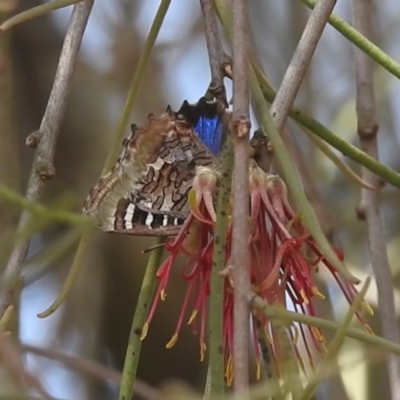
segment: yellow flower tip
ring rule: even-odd
[[[264,332],[267,339],[268,344],[271,346],[273,346],[273,341],[271,336],[267,329],[268,328],[264,328]]]
[[[314,294],[314,295],[323,300],[327,299],[326,298],[318,289],[315,285],[313,288],[312,286],[312,291]]]
[[[368,324],[364,324],[364,330],[368,333],[372,335],[376,335],[375,334],[372,329]]]
[[[321,333],[319,329],[314,327],[311,327],[311,330],[314,337],[318,342],[323,343],[325,342],[324,338]]]
[[[229,372],[229,371],[233,370],[233,361],[232,356],[228,356],[227,363],[226,362],[226,367],[225,376],[227,376]]]
[[[142,333],[140,339],[141,341],[145,339],[147,335],[149,327],[148,323],[146,322],[143,327]]]
[[[14,310],[14,306],[13,305],[9,305],[6,309],[0,321],[0,327],[4,330],[8,323]]]
[[[166,348],[169,349],[173,347],[176,343],[178,338],[178,334],[175,333],[170,340],[166,345]]]
[[[226,383],[228,387],[232,385],[233,379],[233,361],[231,356],[229,356],[227,362],[225,371],[225,375]]]
[[[302,297],[303,301],[305,304],[309,304],[309,300],[305,294],[304,290],[300,290],[300,296]]]
[[[164,301],[165,301],[166,297],[166,293],[164,289],[162,291],[161,289],[160,296],[161,300]]]
[[[370,315],[373,316],[374,314],[374,312],[370,305],[366,301],[362,301],[361,305],[366,312]]]
[[[201,342],[200,345],[200,361],[203,362],[204,360],[207,347],[205,343],[203,342]]]
[[[256,360],[256,380],[260,380],[261,378],[261,361],[258,357]]]
[[[296,345],[298,344],[299,336],[299,332],[298,328],[294,325],[292,325],[291,328],[293,332],[293,344]]]
[[[198,310],[193,310],[193,311],[188,321],[188,325],[192,325],[191,324],[194,320],[196,317],[198,313]]]
[[[259,294],[261,291],[259,287],[260,286],[254,285],[256,284],[251,284],[251,289],[254,293]]]

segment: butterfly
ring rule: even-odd
[[[132,124],[132,133],[123,141],[123,151],[115,166],[93,187],[84,203],[83,214],[96,217],[98,229],[109,232],[146,236],[165,236],[176,235],[189,213],[187,201],[197,167],[204,166],[215,166],[221,145],[223,131],[222,120],[223,110],[218,102],[202,98],[195,104],[184,102],[178,111],[174,111],[168,106],[165,112],[158,117],[149,116],[147,126],[140,128]]]

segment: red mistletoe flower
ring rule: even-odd
[[[266,174],[253,162],[250,167],[249,183],[251,200],[251,209],[250,213],[251,233],[249,240],[251,258],[250,263],[250,275],[253,290],[270,304],[287,307],[289,299],[295,310],[315,317],[314,298],[324,298],[314,283],[313,274],[317,272],[319,265],[324,265],[330,272],[338,284],[350,304],[357,292],[352,284],[343,281],[333,267],[322,254],[299,217],[295,215],[288,201],[286,184],[276,175]],[[166,347],[170,349],[176,342],[188,309],[192,309],[186,323],[193,326],[199,334],[200,348],[200,359],[204,359],[206,348],[205,338],[207,314],[207,299],[210,293],[209,284],[212,266],[213,234],[216,217],[213,202],[213,196],[219,175],[206,166],[198,170],[189,199],[191,212],[176,237],[167,241],[165,247],[169,255],[157,271],[158,287],[143,330],[143,339],[146,335],[160,298],[164,300],[172,267],[178,255],[184,254],[187,259],[182,271],[182,277],[188,283],[175,331]],[[225,359],[225,378],[229,385],[233,379],[233,287],[229,276],[224,275],[224,296],[223,319],[223,347]],[[261,363],[261,353],[257,339],[256,325],[266,333],[268,350],[279,375],[279,345],[274,338],[276,334],[267,319],[257,313],[253,313],[253,323],[254,349],[258,368]],[[326,348],[323,336],[319,329],[299,325],[300,335],[305,347],[311,368],[314,364],[309,345],[310,340],[317,351],[322,354]],[[290,333],[294,351],[304,372],[305,367],[298,348],[298,331],[294,326]],[[231,235],[229,223],[227,231],[226,261],[230,256],[230,241]],[[370,329],[358,311],[357,317],[366,329]],[[368,312],[372,312],[368,305],[363,303]]]

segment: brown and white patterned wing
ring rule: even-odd
[[[98,228],[105,231],[146,236],[167,236],[176,234],[188,213],[187,199],[193,180],[197,166],[203,166],[213,164],[214,158],[208,149],[193,131],[192,126],[185,120],[179,118],[169,109],[158,118],[150,117],[147,126],[143,128],[132,127],[132,134],[124,142],[124,151],[114,168],[100,180],[98,184],[93,188],[85,202],[83,214],[96,216],[98,223]]]

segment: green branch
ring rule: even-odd
[[[379,162],[358,148],[349,143],[335,134],[319,122],[297,108],[292,108],[289,114],[294,120],[302,125],[323,140],[338,150],[344,155],[363,166],[380,177],[384,180],[399,188],[400,188],[400,174],[387,166]],[[271,103],[275,99],[276,92],[269,83],[260,69],[255,66],[255,71],[264,96],[267,101]]]
[[[103,174],[107,172],[113,165],[120,151],[122,141],[129,122],[132,110],[139,92],[140,86],[147,68],[148,61],[158,35],[170,4],[171,0],[162,0],[159,7],[145,42],[143,50],[139,59],[138,64],[131,82],[129,91],[125,103],[120,121],[117,127],[112,145],[107,157],[103,170]]]
[[[28,200],[24,197],[18,194],[11,189],[0,183],[0,197],[9,203],[18,206],[36,216],[41,218],[41,224],[46,220],[64,224],[69,224],[77,226],[88,226],[93,222],[91,218],[74,213],[60,210],[55,210],[34,202]]]
[[[288,333],[287,327],[282,319],[274,317],[269,319],[273,331],[274,341],[276,340],[277,352],[279,355],[279,360],[277,360],[284,383],[284,389],[292,394],[292,399],[297,400],[303,389],[298,362],[294,350],[293,346]]]
[[[295,322],[311,326],[336,332],[340,329],[340,324],[332,321],[306,315],[287,310],[281,307],[270,306],[261,298],[252,294],[251,293],[249,300],[254,308],[260,311],[265,317],[270,318],[279,317],[291,322]],[[388,340],[370,333],[365,332],[359,329],[353,328],[346,329],[346,336],[374,346],[382,350],[384,350],[400,356],[400,345]]]
[[[358,310],[363,301],[370,284],[372,278],[368,277],[365,282],[359,294],[355,297],[342,322],[339,326],[324,358],[314,375],[309,379],[305,389],[301,396],[301,400],[306,400],[311,399],[314,392],[318,385],[326,376],[329,372],[333,360],[337,357],[346,335],[346,331],[353,319],[354,315]]]
[[[111,148],[103,168],[103,173],[107,172],[111,167],[115,160],[117,154],[122,142],[122,138],[129,120],[130,114],[137,96],[139,90],[139,86],[146,69],[150,54],[169,6],[171,0],[162,0],[146,40],[143,52],[141,56],[133,77],[121,117],[120,121],[117,128]],[[37,316],[44,318],[54,313],[64,300],[68,293],[82,264],[84,256],[88,247],[93,230],[84,233],[79,243],[77,252],[75,255],[71,269],[60,293],[52,304],[44,311]]]
[[[212,268],[210,282],[209,315],[208,323],[209,337],[209,392],[207,397],[212,398],[217,398],[224,395],[224,356],[222,351],[223,327],[224,278],[219,273],[225,268],[226,248],[226,239],[228,219],[228,215],[227,211],[229,208],[233,166],[233,148],[231,135],[227,135],[227,137],[222,155],[222,166],[221,173],[222,177],[219,181],[218,195],[216,211],[217,219],[215,229],[215,234],[212,263]]]
[[[55,0],[50,2],[43,4],[20,13],[14,16],[3,22],[0,26],[0,31],[4,31],[9,29],[19,24],[35,18],[46,14],[52,11],[82,2],[84,0]]]
[[[349,24],[335,14],[331,14],[328,22],[331,25],[346,38],[380,65],[389,72],[400,79],[400,64],[395,61],[395,60],[385,53],[378,47],[361,34]],[[318,1],[315,0],[300,0],[310,8],[313,9]]]
[[[355,277],[346,269],[333,250],[326,238],[320,226],[314,211],[312,207],[307,199],[297,174],[296,170],[283,142],[281,137],[275,127],[262,92],[256,75],[252,67],[250,70],[250,74],[249,78],[253,104],[257,116],[263,128],[271,142],[284,176],[284,179],[293,197],[302,216],[306,226],[316,242],[321,252],[340,274],[345,279],[349,282],[357,283],[360,281]]]
[[[142,341],[141,337],[143,329],[151,304],[152,299],[157,281],[156,275],[161,259],[163,253],[164,247],[159,247],[152,251],[148,261],[139,296],[131,328],[126,354],[118,399],[121,400],[129,400],[132,398],[141,348]],[[165,238],[157,238],[157,244],[164,243]]]
[[[36,315],[39,318],[45,318],[51,315],[58,309],[65,299],[71,288],[78,274],[81,265],[84,258],[85,253],[92,235],[92,229],[87,229],[83,234],[80,241],[71,267],[69,271],[66,279],[61,290],[56,298],[50,306],[44,311]]]
[[[367,154],[336,135],[319,122],[297,108],[292,108],[289,114],[293,119],[305,127],[349,158],[363,166],[380,177],[387,182],[399,188],[400,188],[400,174],[387,166],[378,162]],[[254,69],[255,69],[258,81],[261,86],[265,98],[270,104],[274,100],[276,93],[265,77],[263,73],[259,68],[254,60],[251,60]],[[352,32],[348,35],[353,38],[358,37],[357,41],[361,50],[372,56],[366,49],[374,45],[361,35],[355,30],[339,18],[331,15],[330,22],[333,26],[332,20],[339,20],[344,26],[343,30]],[[229,13],[229,8],[226,7],[226,2],[222,0],[214,0],[218,15],[227,34],[230,35],[231,29],[231,19]],[[383,66],[400,77],[400,65],[384,53],[379,48],[375,48],[380,55],[378,59],[373,57],[377,61]],[[315,0],[301,0],[306,3],[315,4]]]

